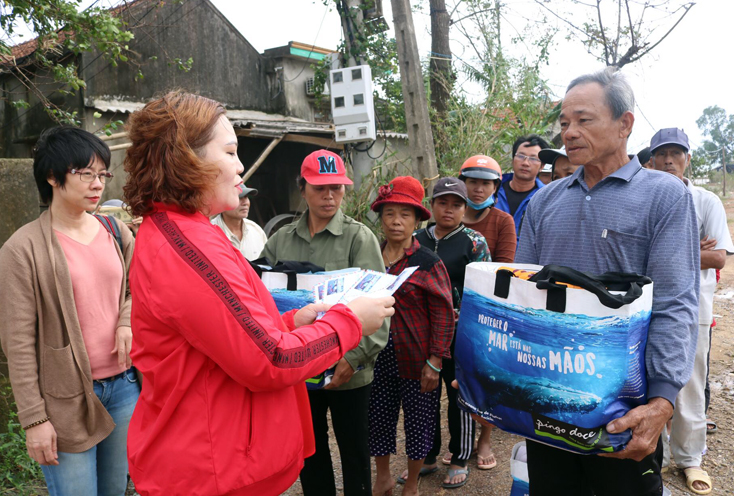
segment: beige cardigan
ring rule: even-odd
[[[48,416],[57,433],[57,446],[59,451],[76,453],[88,450],[109,435],[116,425],[94,392],[90,366],[75,307],[71,278],[63,250],[51,226],[51,214],[46,210],[39,218],[16,231],[0,250],[0,342],[8,361],[11,383],[21,425],[27,426]],[[118,326],[130,326],[131,300],[127,280],[128,269],[132,257],[134,241],[130,230],[117,220],[121,232],[124,254],[117,250],[125,269],[125,276],[122,283]]]

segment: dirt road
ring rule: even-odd
[[[722,274],[714,304],[717,325],[714,329],[712,344],[710,379],[712,399],[708,416],[718,423],[718,432],[707,437],[708,453],[704,458],[703,467],[711,476],[714,486],[711,495],[734,496],[734,405],[734,258],[730,258]],[[420,491],[423,496],[509,496],[512,481],[509,468],[510,453],[513,445],[522,439],[495,429],[493,436],[494,449],[499,465],[490,471],[477,470],[475,456],[469,462],[470,471],[468,483],[462,488],[449,490],[440,487],[446,473],[444,469],[421,480]],[[674,468],[664,476],[665,484],[674,495],[689,495],[682,472]],[[396,477],[406,468],[401,420],[398,432],[398,454],[392,464],[392,474]],[[340,463],[337,457],[338,449],[332,438],[332,453],[338,488],[342,489]],[[724,201],[729,221],[730,231],[734,233],[734,199]],[[285,495],[298,496],[302,495],[298,481]],[[448,430],[444,415],[443,439],[448,440]],[[401,490],[398,485],[394,496],[400,496]]]

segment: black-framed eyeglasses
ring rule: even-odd
[[[526,160],[526,159],[532,164],[533,164],[537,165],[541,163],[541,160],[537,157],[530,157],[519,153],[515,155],[515,158],[517,158],[522,162]]]
[[[98,178],[102,184],[105,184],[108,179],[112,179],[114,176],[112,172],[106,171],[98,173],[88,170],[83,170],[71,169],[68,173],[78,176],[82,182],[90,183],[94,182],[95,178]]]

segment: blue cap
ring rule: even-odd
[[[689,147],[688,137],[683,130],[676,128],[666,128],[658,131],[651,140],[650,147],[650,152],[653,153],[659,148],[665,145],[677,145],[683,147],[686,151],[690,151],[690,145]]]

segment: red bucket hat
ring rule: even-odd
[[[420,182],[412,176],[400,176],[393,179],[388,185],[384,185],[380,187],[378,196],[371,206],[372,211],[378,212],[382,205],[390,203],[414,206],[419,212],[420,220],[428,220],[431,216],[431,212],[422,205],[422,201],[424,197],[424,190]]]
[[[327,150],[318,150],[308,155],[304,160],[301,167],[301,176],[305,179],[307,183],[314,185],[322,185],[337,184],[352,185],[353,183],[347,176],[344,162],[340,156]]]

